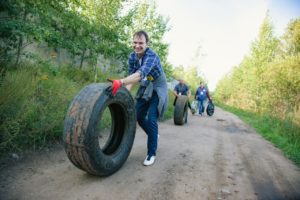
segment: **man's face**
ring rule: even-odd
[[[184,80],[180,79],[179,82],[182,86],[184,84]]]
[[[146,39],[144,35],[140,35],[142,36],[134,36],[133,41],[133,46],[134,50],[136,53],[137,54],[140,56],[142,56],[144,53],[147,47]]]

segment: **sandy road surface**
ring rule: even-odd
[[[67,158],[61,146],[47,152],[34,154],[17,162],[9,164],[2,163],[0,173],[0,199],[41,199],[70,200],[83,199],[96,200],[103,199],[107,200],[112,199],[202,199],[206,200],[231,199],[261,199],[265,200],[294,199],[300,199],[300,170],[282,155],[281,151],[265,140],[252,129],[235,116],[217,108],[214,117],[189,116],[188,124],[181,126],[175,126],[172,120],[164,122],[159,125],[160,134],[158,155],[155,165],[145,168],[142,163],[146,153],[146,135],[138,128],[133,149],[125,165],[116,173],[110,177],[102,178],[91,176],[73,166]]]

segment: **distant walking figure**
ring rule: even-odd
[[[209,92],[207,88],[202,81],[201,83],[200,81],[200,87],[198,87],[197,91],[196,91],[194,99],[198,101],[199,109],[199,115],[201,115],[201,117],[204,113],[206,103],[207,99],[208,98],[211,102],[211,99],[209,95]]]

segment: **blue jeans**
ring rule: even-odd
[[[148,151],[147,155],[154,156],[156,155],[157,146],[158,132],[158,126],[157,122],[158,118],[158,111],[157,107],[159,102],[158,94],[154,91],[152,96],[149,101],[145,101],[144,99],[137,99],[136,105],[137,119],[138,123],[146,133],[148,135],[148,139],[147,144]]]
[[[201,114],[204,113],[206,101],[206,99],[204,100],[198,100],[199,114],[203,115]]]

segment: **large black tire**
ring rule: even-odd
[[[119,89],[115,96],[112,96],[110,90],[110,84],[91,84],[82,89],[74,98],[69,107],[65,120],[63,138],[65,150],[69,159],[76,167],[89,173],[89,174],[101,176],[109,176],[118,170],[125,162],[131,151],[135,135],[136,127],[136,113],[134,105],[134,101],[128,90],[124,88]],[[100,137],[97,128],[101,120],[103,112],[107,108],[109,109],[111,116],[111,131],[106,143],[103,147],[100,147]]]
[[[174,114],[173,119],[174,117],[174,123],[177,125],[184,125],[182,124],[187,123],[188,111],[188,97],[184,95],[180,95],[182,96],[178,96],[176,102],[174,110]]]

